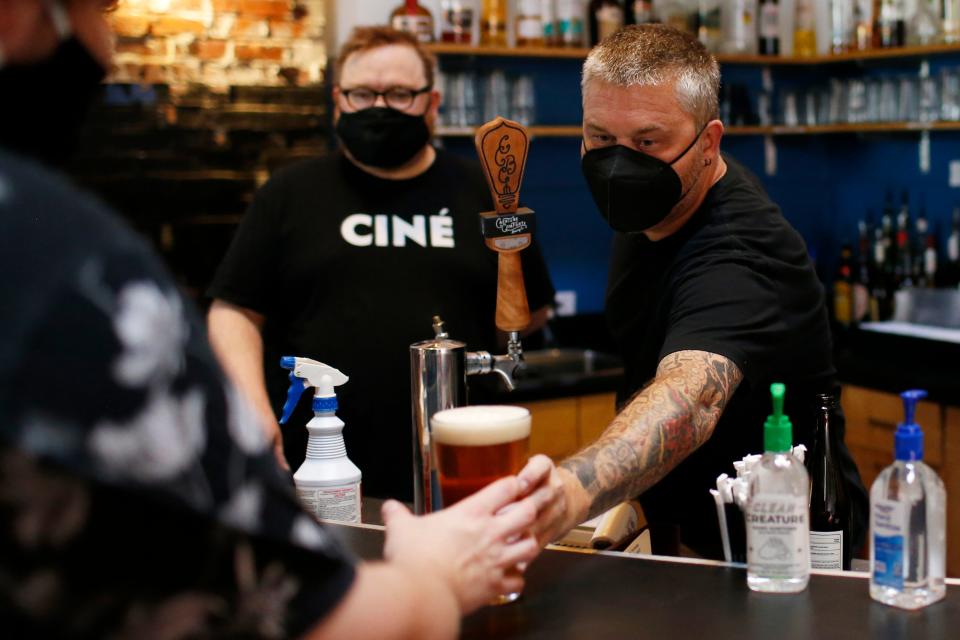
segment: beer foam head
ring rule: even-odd
[[[451,409],[438,412],[431,418],[432,436],[437,442],[448,445],[471,446],[495,445],[522,439],[530,436],[531,420],[529,411],[521,407],[498,405],[478,405]]]

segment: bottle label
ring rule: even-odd
[[[871,529],[873,537],[873,580],[876,584],[902,590],[903,586],[903,555],[905,527],[904,507],[900,502],[880,500],[874,503],[871,513]]]
[[[525,16],[517,19],[517,37],[522,40],[534,40],[544,37],[542,20],[538,17],[526,18]]]
[[[811,569],[842,570],[843,554],[843,530],[822,532],[816,531],[810,531],[810,557]]]
[[[808,550],[809,545],[808,510],[806,496],[759,493],[751,498],[746,517],[747,539],[747,560],[751,572],[769,578],[792,578],[806,573],[810,566]]]
[[[361,494],[359,482],[348,485],[325,487],[298,487],[297,492],[300,499],[306,509],[320,519],[357,523],[361,521]]]
[[[776,39],[779,37],[779,12],[778,5],[774,3],[766,3],[761,8],[760,14],[759,31],[761,38]]]
[[[401,14],[393,17],[392,28],[399,31],[404,31],[413,34],[419,42],[428,43],[433,41],[433,37],[431,19],[427,16]]]
[[[610,6],[609,5],[601,8],[596,11],[596,16],[598,31],[598,40],[603,40],[617,31],[624,26],[624,15],[622,9],[618,6]]]

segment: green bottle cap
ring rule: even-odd
[[[770,388],[773,408],[773,413],[767,417],[764,427],[764,446],[766,452],[780,453],[790,451],[792,444],[792,424],[789,417],[783,411],[786,388],[783,383],[773,383]]]

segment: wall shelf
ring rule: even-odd
[[[730,126],[725,129],[725,135],[737,136],[762,135],[784,136],[859,133],[889,133],[939,131],[960,131],[960,122],[887,122],[882,123],[834,124],[829,125],[795,126],[778,125],[768,126]]]
[[[936,45],[869,50],[809,57],[794,57],[715,54],[720,64],[747,65],[814,66],[818,65],[888,59],[903,59],[939,55],[960,54],[960,43]],[[435,43],[427,46],[428,50],[438,55],[479,56],[521,58],[584,59],[589,52],[589,48],[480,46],[446,43]]]
[[[531,138],[544,137],[580,137],[582,132],[581,125],[534,125],[526,128]],[[438,137],[466,137],[473,138],[476,128],[474,127],[438,127],[434,134]]]

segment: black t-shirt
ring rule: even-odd
[[[348,455],[362,470],[364,494],[411,499],[413,482],[409,344],[433,337],[431,317],[441,315],[452,337],[467,343],[469,349],[493,349],[496,345],[494,319],[498,258],[481,240],[479,212],[494,208],[479,166],[440,150],[428,171],[410,180],[383,180],[361,171],[340,154],[309,160],[279,172],[262,188],[241,224],[208,294],[265,315],[263,334],[268,392],[276,412],[282,407],[289,381],[278,363],[282,354],[315,358],[343,371],[351,380],[337,390]],[[552,303],[554,290],[536,243],[521,254],[531,310]],[[302,398],[298,411],[283,429],[285,453],[294,470],[304,458],[311,403]]]
[[[164,628],[166,637],[297,637],[309,630],[344,597],[355,576],[352,557],[300,506],[288,474],[280,469],[257,417],[223,375],[207,342],[201,318],[177,293],[175,285],[144,242],[98,205],[37,165],[0,153],[0,388],[0,567],[0,627],[11,637],[57,638],[143,637]]]
[[[676,234],[654,243],[641,234],[615,234],[606,302],[608,324],[624,355],[626,374],[617,402],[622,403],[654,378],[661,358],[681,350],[702,350],[727,357],[739,367],[745,377],[724,412],[711,438],[640,498],[649,522],[679,527],[682,541],[702,553],[718,556],[720,540],[714,503],[708,491],[721,473],[732,473],[732,461],[763,450],[763,423],[770,410],[769,384],[776,381],[787,384],[787,409],[794,423],[794,443],[812,447],[812,395],[833,390],[835,371],[832,363],[831,340],[823,293],[800,235],[792,228],[752,174],[726,155],[727,173],[710,190],[699,210]],[[866,497],[849,454],[843,452],[858,505]]]

